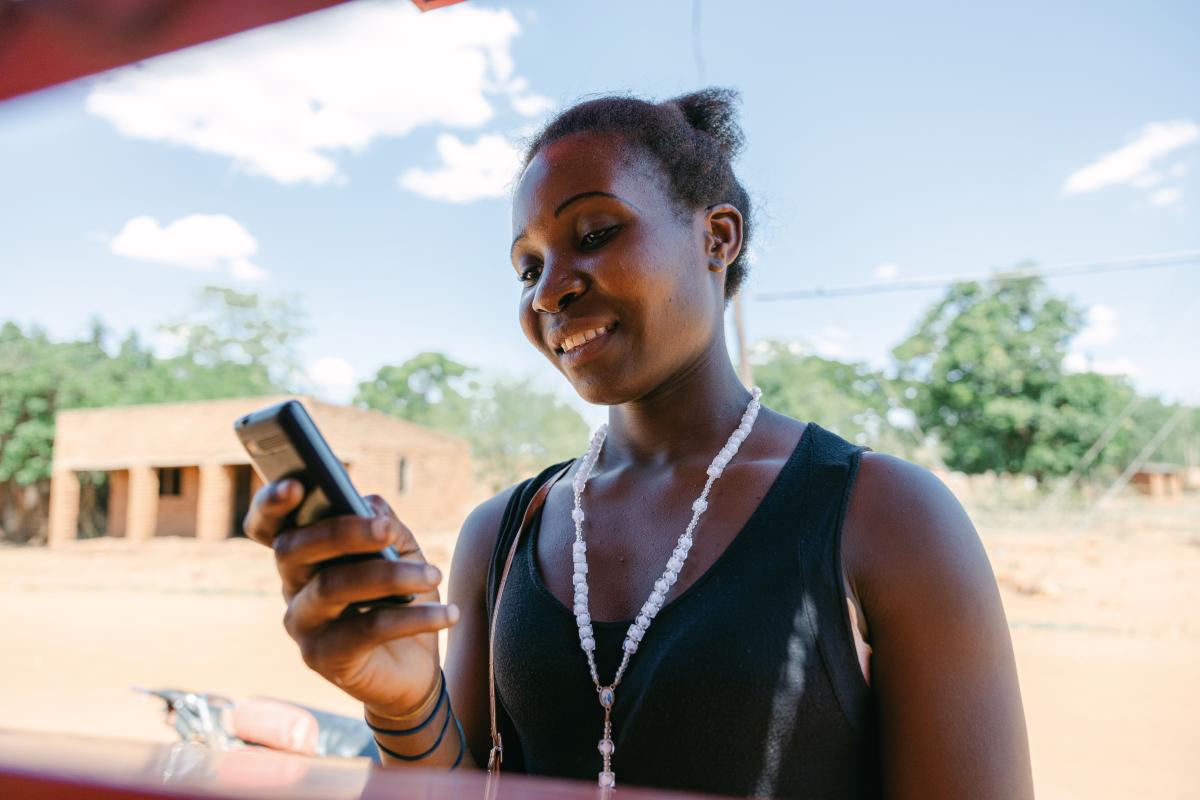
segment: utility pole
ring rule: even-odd
[[[738,292],[733,298],[734,312],[734,322],[738,356],[738,373],[741,380],[746,387],[753,387],[753,374],[748,355],[748,346],[745,329],[745,314],[742,293]]]

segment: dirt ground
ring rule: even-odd
[[[1078,514],[972,507],[1000,585],[1014,638],[1039,798],[1197,798],[1193,759],[1200,750],[1200,729],[1193,720],[1200,703],[1200,496],[1181,500],[1154,503],[1128,496],[1083,528]],[[0,547],[0,728],[65,732],[169,742],[176,739],[155,700],[134,692],[131,687],[172,687],[211,692],[238,699],[253,696],[279,697],[346,714],[360,714],[359,705],[306,668],[281,625],[283,606],[269,551],[242,539],[217,543],[164,538],[135,546],[119,540],[84,540],[61,549]],[[430,558],[447,570],[454,533],[421,537]]]

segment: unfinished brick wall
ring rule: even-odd
[[[382,495],[409,526],[416,530],[456,530],[472,507],[489,495],[475,480],[468,442],[377,412],[334,405],[295,395],[62,411],[57,415],[51,499],[50,542],[73,540],[77,534],[79,484],[77,471],[108,471],[110,478],[109,533],[142,540],[157,535],[183,535],[215,540],[231,534],[234,517],[234,467],[251,463],[232,429],[234,420],[249,412],[293,397],[303,402],[336,453],[350,465],[351,476],[361,493]],[[157,469],[183,468],[183,491],[181,497],[159,497]],[[407,489],[400,491],[400,460],[407,462]],[[256,476],[250,491],[261,485]]]

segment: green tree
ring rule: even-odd
[[[439,352],[423,352],[398,365],[386,365],[380,368],[372,379],[359,384],[354,403],[436,429],[465,436],[471,424],[472,398],[479,388],[474,378],[475,370],[457,362]]]
[[[552,393],[538,390],[527,380],[496,380],[476,397],[469,435],[482,478],[496,491],[533,474],[550,464],[580,455],[586,450],[590,432],[585,421],[575,409],[560,400]]]
[[[166,376],[190,396],[175,399],[206,399],[231,395],[224,386],[237,387],[237,393],[259,394],[294,388],[301,374],[296,343],[307,334],[301,311],[294,297],[263,298],[254,293],[241,293],[227,287],[207,286],[202,291],[196,308],[179,319],[159,327],[161,331],[176,338],[180,344],[180,354],[165,361]]]
[[[441,353],[425,351],[400,364],[381,367],[373,379],[360,384],[354,403],[463,437],[470,442],[479,477],[496,491],[553,463],[579,454],[586,448],[589,431],[580,414],[550,393],[539,391],[526,380],[480,380],[476,369],[457,362]]]
[[[0,329],[0,481],[14,481],[23,487],[49,477],[53,435],[53,412],[63,394],[63,388],[74,371],[84,369],[103,353],[90,342],[63,344],[51,342],[44,331],[35,327],[26,332],[14,323],[8,321]]]
[[[1041,396],[1036,412],[1030,422],[1030,445],[1026,454],[1023,471],[1039,476],[1057,476],[1071,472],[1095,443],[1107,434],[1109,428],[1135,398],[1135,392],[1126,378],[1095,373],[1065,374]],[[1137,442],[1140,433],[1133,417],[1126,417],[1104,449],[1084,471],[1083,475],[1118,472],[1135,454],[1129,450],[1142,447]],[[1141,438],[1142,445],[1150,437]]]
[[[993,281],[957,283],[926,313],[913,334],[893,350],[901,376],[908,381],[913,410],[921,427],[939,438],[948,467],[970,473],[989,471],[1032,474],[1039,478],[1068,471],[1073,464],[1070,454],[1090,446],[1094,424],[1080,425],[1080,414],[1096,416],[1094,393],[1115,389],[1107,383],[1073,378],[1064,382],[1063,361],[1070,338],[1081,328],[1081,312],[1069,302],[1049,294],[1041,277],[999,277]],[[1056,453],[1072,437],[1069,448]],[[1108,407],[1119,398],[1101,404]]]
[[[0,326],[0,483],[15,487],[33,487],[44,496],[51,471],[55,413],[62,409],[217,398],[278,392],[289,388],[283,381],[296,372],[293,343],[304,332],[297,322],[298,314],[288,300],[262,301],[256,296],[210,286],[202,292],[199,311],[163,327],[181,338],[181,353],[162,360],[133,333],[113,346],[113,334],[100,320],[93,320],[88,336],[78,341],[54,342],[36,325],[27,331],[11,321]],[[92,482],[102,491],[103,477]]]
[[[767,341],[757,346],[757,353],[753,361],[755,383],[762,388],[764,403],[781,412],[802,420],[811,420],[851,441],[883,451],[908,455],[914,450],[915,441],[911,433],[897,430],[888,420],[895,393],[887,377],[861,363],[848,363],[812,355],[802,345],[779,341]]]

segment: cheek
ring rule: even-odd
[[[686,265],[675,261],[655,260],[655,252],[645,252],[637,265],[630,268],[638,272],[633,277],[637,284],[637,291],[632,294],[640,309],[639,316],[646,328],[646,342],[655,342],[660,353],[683,347],[688,349],[700,339],[706,339],[711,322],[710,315],[704,310],[709,301],[709,290]]]
[[[525,290],[521,295],[518,306],[518,322],[525,336],[535,347],[541,349],[536,324],[536,313],[532,308],[532,292]]]

